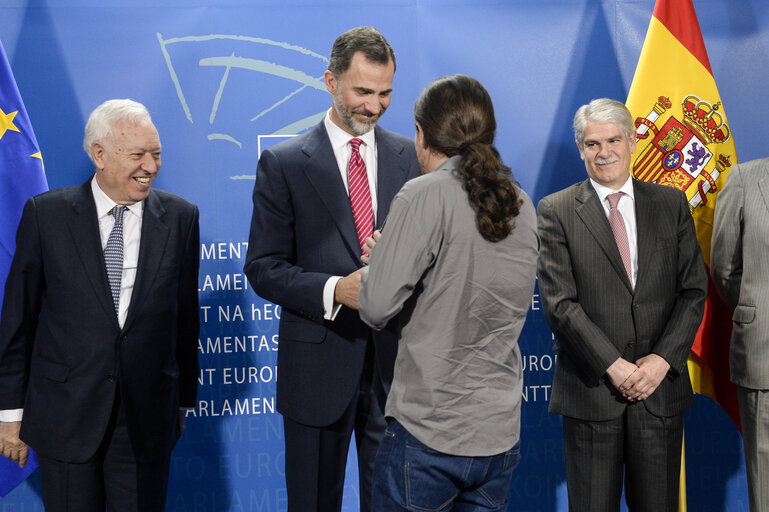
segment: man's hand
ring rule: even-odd
[[[339,303],[352,309],[358,310],[358,297],[361,280],[361,269],[359,269],[354,272],[340,279],[337,283],[334,292],[334,302]]]
[[[619,389],[630,401],[644,400],[653,394],[666,375],[670,368],[670,364],[663,358],[656,354],[652,353],[637,360],[638,370],[625,381]]]
[[[623,390],[624,383],[638,370],[638,366],[620,357],[607,369],[606,374],[613,386],[627,398],[628,397]]]
[[[9,459],[19,464],[22,468],[26,465],[28,456],[28,447],[19,437],[21,422],[4,422],[0,423],[0,454]]]
[[[369,255],[371,251],[378,241],[381,235],[381,231],[376,229],[373,233],[372,237],[367,237],[365,241],[364,249],[365,253],[360,257],[364,264],[368,265],[370,259]]]

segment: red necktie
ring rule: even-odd
[[[629,243],[626,229],[623,217],[617,206],[623,192],[616,192],[607,196],[610,205],[609,222],[626,271],[631,285],[633,284],[632,267]]]
[[[365,163],[360,154],[359,150],[362,140],[358,138],[354,138],[350,140],[352,150],[348,166],[348,182],[349,194],[355,223],[361,249],[364,247],[366,238],[372,236],[374,225],[374,219],[368,179]]]

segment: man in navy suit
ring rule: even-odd
[[[358,318],[357,299],[364,240],[385,221],[392,198],[406,181],[420,174],[413,141],[375,126],[390,102],[395,64],[394,50],[374,27],[359,27],[342,34],[334,43],[324,79],[334,103],[323,121],[306,133],[265,150],[260,157],[253,196],[254,206],[245,272],[257,295],[282,306],[278,363],[277,406],[284,420],[288,506],[290,512],[340,511],[346,461],[351,434],[355,432],[360,480],[360,511],[369,511],[373,460],[385,427],[383,412],[398,343],[392,331],[374,333]]]
[[[184,426],[181,408],[195,405],[198,373],[197,342],[199,327],[197,284],[199,246],[198,209],[174,194],[150,188],[160,168],[161,141],[145,107],[130,100],[109,100],[95,109],[86,126],[84,147],[95,166],[95,175],[82,185],[53,190],[30,199],[25,206],[17,236],[17,248],[7,281],[0,325],[0,453],[23,465],[27,457],[27,444],[37,450],[46,511],[97,512],[151,512],[164,510],[171,452]]]

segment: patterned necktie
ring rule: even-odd
[[[115,216],[115,222],[107,242],[104,252],[104,257],[111,291],[116,314],[119,309],[120,291],[124,257],[123,232],[123,215],[127,207],[122,205],[116,205],[108,214]]]
[[[348,181],[349,195],[356,227],[361,249],[364,247],[366,238],[372,236],[374,225],[374,218],[371,198],[367,174],[366,166],[360,154],[359,150],[362,140],[358,138],[354,138],[349,141],[352,149],[350,160],[348,166]]]
[[[616,192],[607,196],[610,205],[609,222],[627,274],[631,285],[633,285],[632,268],[630,249],[627,233],[623,217],[621,213],[618,209],[618,203],[621,197],[625,193],[621,192]]]

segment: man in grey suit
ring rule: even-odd
[[[718,292],[733,312],[733,325],[730,349],[730,378],[737,386],[748,481],[750,511],[769,511],[769,394],[769,259],[766,255],[766,242],[769,237],[769,159],[761,159],[737,165],[729,174],[726,185],[717,197],[711,248],[711,273]]]
[[[625,105],[610,99],[597,99],[579,109],[574,118],[575,139],[590,178],[542,199],[538,206],[538,227],[542,244],[538,268],[540,291],[547,320],[557,340],[558,355],[549,412],[563,415],[564,448],[570,511],[619,511],[624,476],[626,498],[630,511],[676,511],[684,412],[694,401],[686,361],[703,313],[707,284],[705,269],[685,195],[680,190],[633,180],[630,173],[631,156],[635,148],[634,122]]]

